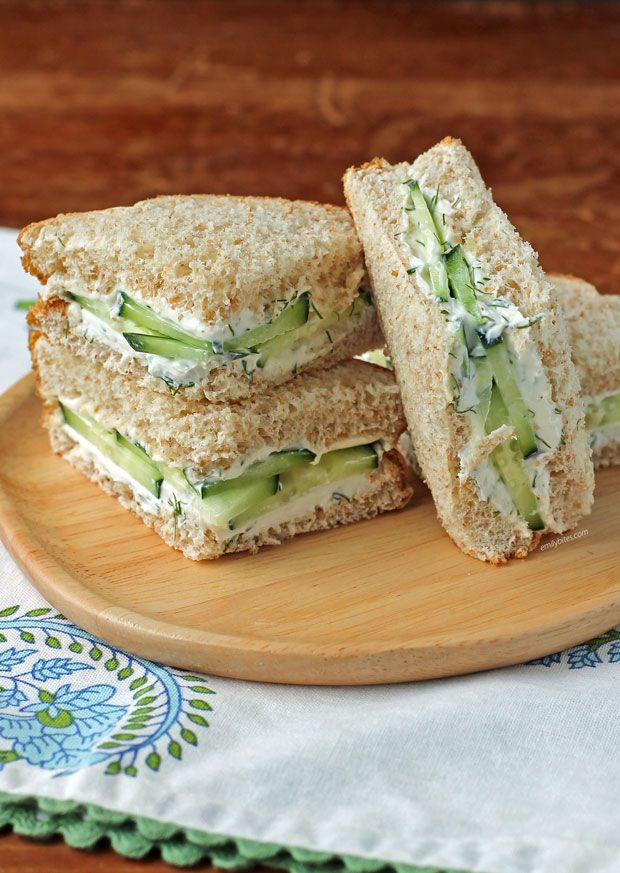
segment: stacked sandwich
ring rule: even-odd
[[[281,542],[296,533],[328,528],[402,506],[412,496],[409,465],[399,447],[406,426],[394,377],[380,368],[350,359],[380,342],[374,306],[367,288],[361,249],[349,214],[340,208],[274,199],[197,196],[156,198],[130,207],[59,217],[27,227],[20,236],[25,267],[44,283],[40,298],[29,314],[31,354],[53,448],[93,481],[112,494],[188,557],[199,559]]]

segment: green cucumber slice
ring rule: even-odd
[[[342,312],[334,312],[311,319],[301,327],[278,336],[258,345],[255,350],[259,355],[257,366],[264,367],[270,358],[276,358],[309,341],[322,332],[329,334],[329,329],[342,320],[361,316],[362,314],[372,302],[369,294],[361,292],[347,309]]]
[[[201,349],[206,347],[211,348],[211,343],[196,337],[178,326],[170,320],[159,316],[151,307],[137,302],[123,292],[121,296],[121,304],[118,312],[121,317],[130,321],[139,328],[144,329],[149,332],[180,341],[188,345]]]
[[[443,248],[444,242],[443,236],[438,228],[418,182],[411,179],[407,184],[410,190],[413,207],[413,217],[416,221],[421,238],[421,245],[431,254],[436,245]],[[450,296],[448,278],[444,261],[440,259],[434,259],[427,264],[428,281],[435,296],[443,300],[448,300]]]
[[[331,451],[323,456],[317,464],[304,464],[279,476],[280,491],[249,508],[232,519],[229,526],[233,529],[241,528],[250,521],[273,510],[278,508],[296,498],[304,495],[316,488],[332,482],[336,483],[348,477],[370,471],[378,466],[378,455],[372,444]]]
[[[203,497],[201,503],[202,512],[209,523],[218,526],[230,526],[231,519],[240,514],[251,510],[276,493],[278,489],[278,476],[271,476],[266,478],[243,483],[220,492]]]
[[[275,337],[296,329],[304,325],[308,320],[310,310],[309,293],[303,293],[293,302],[288,304],[280,314],[269,323],[244,332],[230,339],[224,341],[223,346],[225,351],[237,351],[248,350]]]
[[[91,417],[83,413],[78,413],[67,406],[58,402],[65,421],[70,427],[95,446],[101,452],[153,495],[159,499],[163,475],[157,466],[143,450],[123,437],[117,432],[107,431]]]
[[[464,256],[460,245],[456,245],[448,252],[443,255],[449,283],[454,295],[463,305],[468,312],[480,323],[481,317],[475,294],[475,290],[469,266]]]
[[[166,358],[202,362],[210,361],[214,354],[212,344],[205,341],[200,347],[192,346],[173,338],[136,333],[123,333],[124,338],[135,351],[156,355]]]
[[[503,403],[508,412],[508,417],[505,423],[510,423],[514,427],[519,447],[525,458],[537,451],[537,440],[532,426],[531,417],[513,373],[513,369],[506,346],[502,340],[492,345],[485,345],[485,352],[492,369],[495,382],[502,397]]]
[[[616,394],[607,397],[596,403],[589,404],[587,411],[585,423],[587,429],[591,430],[620,422],[620,394]]]
[[[308,464],[316,457],[310,450],[290,450],[288,451],[274,452],[265,460],[251,465],[246,471],[239,476],[233,478],[204,483],[201,487],[201,494],[203,498],[229,490],[245,483],[268,477],[285,473],[303,464]]]
[[[94,298],[89,298],[85,296],[70,293],[69,298],[80,306],[93,314],[101,320],[111,325],[113,324],[109,305],[102,300]]]
[[[509,493],[517,511],[532,530],[542,530],[545,526],[539,512],[538,500],[532,489],[528,473],[520,449],[516,440],[508,440],[495,448],[490,454],[490,458]],[[498,386],[494,385],[492,390],[489,411],[485,425],[487,433],[490,433],[508,422],[508,414]]]

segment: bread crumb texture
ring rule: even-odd
[[[56,410],[59,397],[93,416],[107,429],[116,428],[126,437],[142,445],[154,460],[183,468],[191,466],[199,477],[228,469],[241,457],[294,447],[310,446],[317,450],[328,450],[332,444],[354,437],[361,442],[374,440],[379,433],[394,445],[406,428],[399,392],[392,374],[383,368],[362,361],[352,360],[316,374],[302,374],[286,385],[269,390],[242,404],[209,403],[159,393],[139,385],[133,377],[93,366],[87,354],[79,354],[52,342],[39,331],[31,334],[31,351],[39,392],[49,410]]]
[[[288,299],[309,290],[318,309],[341,311],[354,299],[364,275],[362,251],[348,212],[341,207],[275,198],[206,195],[153,197],[130,206],[83,213],[65,214],[27,226],[19,235],[24,267],[48,287],[48,293],[61,293],[63,289],[102,294],[123,290],[156,307],[160,300],[179,313],[192,316],[205,323],[226,322],[241,312],[254,312],[260,321],[274,315],[278,299]]]

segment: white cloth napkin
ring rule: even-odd
[[[495,873],[616,873],[620,870],[620,830],[617,811],[620,780],[620,633],[614,631],[590,643],[528,665],[468,677],[417,684],[357,689],[281,687],[189,676],[121,653],[56,617],[2,549],[0,564],[0,791],[82,801],[204,831],[278,844],[416,865],[432,871],[446,868]],[[12,309],[16,298],[33,296],[36,283],[21,274],[13,232],[0,232],[0,383],[4,388],[28,370],[23,314]]]

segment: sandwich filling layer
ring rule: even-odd
[[[153,514],[172,514],[176,529],[190,513],[221,543],[227,544],[249,531],[253,535],[306,515],[317,507],[330,502],[350,502],[370,488],[369,474],[378,467],[381,456],[387,447],[381,439],[371,443],[351,440],[351,444],[317,455],[306,447],[268,453],[262,460],[249,463],[240,475],[237,468],[199,479],[191,471],[154,461],[142,447],[115,430],[107,430],[92,417],[69,403],[58,400],[64,421],[64,429],[77,445],[74,449],[114,481],[128,485],[143,511]]]
[[[447,386],[448,404],[469,423],[469,437],[458,453],[460,464],[459,481],[472,478],[482,499],[491,503],[496,514],[517,515],[533,530],[544,529],[550,489],[547,461],[563,442],[561,410],[554,405],[551,390],[536,344],[526,331],[544,317],[544,312],[527,319],[508,298],[485,293],[485,286],[489,281],[484,264],[459,243],[452,231],[450,219],[456,205],[412,179],[405,182],[402,231],[399,236],[407,251],[410,274],[415,274],[423,292],[437,303],[453,335]]]
[[[328,352],[331,346],[344,338],[373,312],[369,291],[362,289],[351,303],[341,312],[322,312],[314,305],[310,294],[305,292],[290,300],[278,301],[278,310],[269,321],[257,324],[255,315],[241,314],[234,322],[209,326],[187,316],[181,320],[171,309],[164,315],[123,292],[100,296],[70,293],[69,317],[76,330],[90,340],[99,341],[126,356],[143,359],[150,373],[174,388],[187,387],[207,381],[211,370],[225,366],[236,369],[251,382],[257,369],[274,378],[290,372],[295,373],[299,367]]]
[[[608,392],[594,397],[586,397],[586,426],[590,433],[590,439],[592,447],[596,451],[620,440],[620,392]]]

